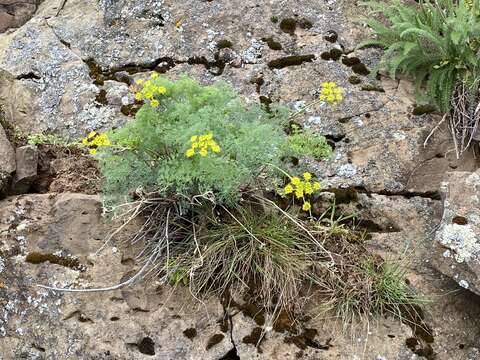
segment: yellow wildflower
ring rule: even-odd
[[[295,197],[298,199],[302,198],[304,195],[303,190],[301,189],[297,189],[295,192]]]
[[[96,155],[97,153],[97,149],[93,148],[95,149],[90,149],[89,151],[90,155]]]
[[[145,81],[142,79],[138,79],[134,81],[136,82],[135,83],[138,85],[143,85]]]
[[[308,201],[304,202],[304,203],[302,207],[302,210],[307,211],[309,211],[311,209],[311,205],[309,201]]]
[[[314,182],[313,187],[314,190],[316,191],[321,189],[321,185],[320,182],[316,181],[318,182]]]
[[[321,90],[319,98],[322,101],[327,101],[330,105],[334,106],[339,102],[343,100],[343,89],[337,86],[338,85],[334,82],[323,82],[321,85]]]
[[[155,99],[153,99],[152,101],[151,99],[150,105],[153,107],[158,107],[159,105],[159,101]]]
[[[312,177],[312,176],[309,172],[305,172],[303,175],[303,176],[306,181],[310,181]]]
[[[159,86],[157,89],[157,93],[161,95],[162,95],[166,94],[167,90],[164,86]]]
[[[187,150],[185,154],[185,156],[189,158],[194,156],[195,152],[196,151],[192,148],[191,148]]]
[[[192,135],[190,138],[191,145],[191,149],[193,153],[190,157],[194,155],[196,149],[200,149],[198,153],[203,157],[208,155],[209,148],[212,152],[217,153],[221,152],[221,148],[213,138],[213,133],[211,132],[206,134],[200,135]]]
[[[151,75],[151,79],[157,79],[159,76],[160,75],[156,72],[153,72]]]
[[[217,144],[215,143],[211,145],[211,148],[214,153],[219,153],[221,150],[220,146]]]
[[[135,100],[139,101],[143,100],[143,94],[141,92],[137,92],[136,94],[135,92]]]
[[[301,182],[300,178],[296,177],[293,177],[291,180],[291,182],[293,185],[298,186]]]
[[[305,194],[309,194],[307,195],[313,194],[314,190],[311,183],[309,182],[305,182],[304,185],[304,190]]]
[[[293,190],[294,190],[292,185],[290,184],[286,185],[284,188],[284,192],[285,194],[289,194],[293,192]]]

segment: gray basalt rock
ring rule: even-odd
[[[15,176],[14,180],[16,183],[27,184],[31,183],[37,175],[38,159],[38,147],[31,145],[27,145],[16,148],[16,154],[15,152],[16,168]]]
[[[0,195],[6,192],[8,185],[10,181],[11,175],[16,169],[15,156],[15,152],[12,146],[7,138],[5,131],[0,124]]]
[[[15,151],[8,139],[6,135],[5,131],[0,124],[0,173],[10,174],[14,172],[16,168],[15,157]]]
[[[451,277],[462,287],[470,290],[480,295],[480,170],[472,173],[462,172],[452,172],[448,174],[442,187],[442,192],[444,199],[444,212],[441,223],[435,237],[436,253],[434,259],[435,266],[442,272]]]
[[[34,14],[38,6],[41,2],[41,0],[0,0],[0,34],[11,28],[17,28],[21,26],[29,20]]]

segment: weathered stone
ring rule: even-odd
[[[0,173],[10,174],[14,172],[16,168],[15,157],[15,151],[7,138],[5,131],[0,124]]]
[[[448,173],[442,188],[442,194],[444,198],[444,211],[441,223],[436,233],[435,239],[436,253],[434,257],[434,264],[441,272],[451,277],[462,287],[470,290],[480,295],[480,170],[474,173],[458,172]]]
[[[4,32],[11,28],[16,28],[21,26],[30,19],[35,12],[39,3],[42,1],[40,0],[0,0],[0,33]]]
[[[0,321],[0,354],[4,359],[37,358],[65,359],[70,358],[92,359],[96,358],[126,360],[145,359],[145,355],[174,360],[219,359],[233,348],[229,335],[222,332],[220,322],[224,315],[223,307],[217,299],[208,299],[201,303],[194,300],[186,288],[175,290],[152,281],[129,288],[108,293],[84,294],[61,294],[38,288],[34,284],[48,284],[63,287],[110,286],[136,273],[131,261],[125,261],[121,249],[109,246],[99,254],[95,254],[103,243],[106,227],[100,215],[100,203],[97,197],[79,194],[12,196],[0,202]],[[189,329],[195,329],[195,336],[188,337],[183,333]],[[215,335],[217,340],[214,345],[211,340]]]
[[[22,184],[28,184],[34,180],[37,175],[38,159],[38,150],[36,146],[30,145],[17,147],[15,156],[16,162],[16,169],[14,182]]]

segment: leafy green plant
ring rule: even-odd
[[[285,153],[288,155],[298,157],[311,157],[317,159],[326,159],[332,154],[332,150],[325,137],[308,129],[299,130],[298,126],[292,129],[292,134],[289,135],[285,146]]]
[[[239,198],[241,190],[257,187],[257,183],[266,178],[274,176],[275,166],[279,166],[281,161],[281,150],[286,137],[283,130],[288,114],[286,109],[278,107],[268,114],[260,105],[247,106],[227,84],[204,86],[186,76],[175,82],[156,77],[143,85],[139,98],[146,98],[149,102],[138,111],[135,118],[122,128],[111,132],[108,137],[113,145],[99,150],[100,165],[105,178],[105,192],[106,196],[127,195],[133,189],[142,188],[145,193],[156,192],[165,197],[189,198],[208,193],[214,195],[217,201],[232,204]]]
[[[70,146],[74,146],[76,144],[72,144],[57,135],[53,134],[41,133],[35,133],[27,136],[27,143],[30,145],[53,145],[66,147]]]
[[[389,23],[387,25],[373,18],[365,18],[361,20],[374,30],[377,38],[363,42],[360,46],[378,45],[386,49],[379,66],[388,70],[393,79],[398,70],[414,79],[419,92],[425,81],[428,98],[432,101],[443,111],[448,111],[455,84],[460,80],[472,85],[479,74],[479,69],[477,52],[479,48],[476,42],[480,36],[480,19],[466,2],[461,0],[456,4],[455,0],[420,1],[418,6],[407,5],[399,0],[395,0],[386,3],[373,1],[363,3],[375,13],[382,13]],[[475,0],[472,7],[480,8],[480,3]]]
[[[368,1],[364,3],[372,13],[382,13],[386,23],[370,17],[359,19],[374,31],[376,38],[363,42],[359,47],[372,46],[380,46],[385,49],[379,67],[387,70],[393,79],[399,71],[415,81],[417,94],[420,98],[426,99],[437,106],[440,111],[451,114],[454,135],[461,138],[456,152],[462,152],[470,145],[472,133],[471,129],[475,129],[480,120],[480,112],[475,110],[479,100],[480,67],[479,63],[480,47],[480,0],[420,0],[418,5],[408,5],[399,0],[393,0],[389,2]],[[465,137],[465,132],[470,135]]]

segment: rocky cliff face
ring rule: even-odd
[[[27,192],[23,195],[10,195],[0,203],[0,359],[296,359],[479,359],[479,327],[480,303],[477,296],[480,287],[478,258],[479,226],[479,161],[469,154],[457,161],[447,131],[437,131],[424,147],[424,141],[439,120],[416,105],[409,82],[367,77],[378,58],[378,50],[353,50],[366,31],[351,21],[361,10],[354,1],[333,0],[271,1],[242,1],[78,0],[33,2],[27,13],[18,10],[23,2],[0,2],[0,94],[6,134],[0,126],[0,193]],[[393,258],[406,253],[411,261],[408,279],[414,291],[434,299],[423,316],[427,332],[390,319],[373,319],[370,328],[354,327],[354,337],[345,336],[336,321],[313,318],[291,329],[273,329],[261,337],[265,324],[247,304],[228,310],[218,298],[198,304],[185,289],[172,290],[154,283],[108,293],[88,294],[57,294],[34,286],[38,283],[85,287],[109,285],[127,277],[135,270],[134,257],[119,244],[111,244],[97,254],[107,231],[114,226],[102,219],[96,173],[87,157],[53,153],[16,146],[9,126],[31,133],[47,130],[72,138],[126,123],[137,108],[128,88],[136,79],[146,77],[153,70],[175,78],[186,72],[206,83],[222,80],[230,83],[252,102],[280,101],[295,109],[316,97],[321,81],[335,81],[346,90],[346,99],[333,114],[327,107],[308,112],[299,119],[303,125],[327,136],[335,151],[330,161],[311,163],[326,189],[336,194],[338,205],[346,211],[356,211],[371,234],[370,247],[383,256]]]

